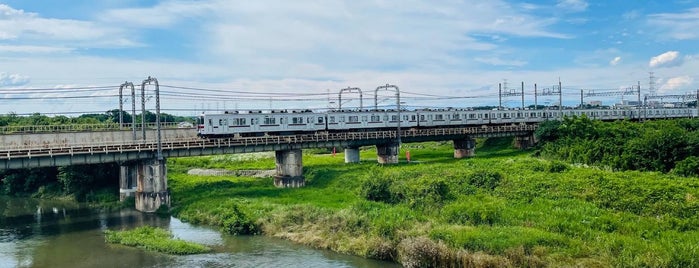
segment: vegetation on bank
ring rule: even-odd
[[[86,202],[104,204],[118,202],[119,167],[115,162],[106,164],[79,165],[60,167],[8,170],[0,170],[0,194],[15,196],[29,196],[42,198],[63,197],[69,197],[81,202]]]
[[[619,171],[530,157],[531,153],[511,149],[511,138],[479,141],[475,159],[450,159],[453,152],[450,143],[403,144],[402,153],[410,151],[413,162],[382,166],[376,164],[375,149],[362,150],[360,164],[344,164],[342,154],[303,155],[306,187],[297,189],[275,189],[271,178],[226,177],[186,175],[189,168],[274,169],[273,156],[244,161],[231,156],[219,156],[169,159],[169,180],[173,201],[173,213],[181,219],[194,223],[214,225],[231,234],[263,234],[282,238],[324,249],[378,259],[397,261],[407,267],[500,266],[591,266],[595,267],[618,266],[687,267],[699,265],[699,183],[697,179],[655,172]]]
[[[204,245],[178,239],[174,239],[172,234],[168,231],[164,229],[147,226],[142,226],[131,230],[121,231],[117,231],[105,230],[105,240],[109,243],[141,248],[152,251],[160,252],[169,254],[182,255],[205,253],[212,250]]]
[[[683,176],[699,176],[699,120],[695,119],[661,120],[645,122],[641,124],[627,121],[611,122],[604,122],[583,116],[566,118],[562,121],[550,121],[541,125],[536,134],[544,144],[541,150],[541,155],[548,158],[560,159],[572,163],[579,163],[605,167],[615,170],[632,170],[670,172]]]

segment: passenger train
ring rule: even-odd
[[[400,120],[400,128],[426,128],[513,124],[530,124],[567,116],[579,116],[584,115],[595,120],[646,119],[693,117],[699,116],[696,108],[605,108],[577,109],[567,108],[561,111],[555,108],[543,110],[512,109],[500,110],[441,109],[403,110],[332,110],[325,112],[314,112],[310,110],[257,111],[236,111],[219,114],[204,114],[199,117],[197,129],[199,136],[207,138],[220,137],[241,137],[271,135],[286,135],[302,133],[326,131],[330,132],[349,131],[370,131],[397,128]]]

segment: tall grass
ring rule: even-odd
[[[148,250],[170,254],[183,255],[203,253],[211,251],[211,249],[203,245],[182,240],[172,238],[172,234],[168,231],[163,229],[147,226],[143,226],[127,231],[117,231],[105,230],[105,240],[110,243],[143,248]]]
[[[405,145],[401,151],[410,150],[413,162],[381,167],[375,163],[376,153],[373,148],[362,148],[360,164],[343,164],[343,155],[304,155],[305,189],[275,189],[270,178],[222,177],[185,175],[188,167],[207,168],[248,169],[252,167],[274,168],[273,160],[265,158],[253,163],[246,160],[211,161],[198,158],[173,159],[169,163],[174,212],[184,220],[219,226],[228,233],[270,235],[325,249],[372,258],[397,261],[408,267],[440,266],[444,267],[467,266],[482,267],[505,266],[621,266],[682,267],[699,265],[699,181],[665,174],[633,171],[617,172],[591,167],[570,165],[531,157],[532,152],[511,149],[511,140],[499,139],[486,142],[479,140],[475,159],[451,159],[452,144],[436,142]]]

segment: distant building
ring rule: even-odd
[[[602,101],[590,101],[587,103],[591,106],[602,106]]]
[[[192,123],[188,122],[181,122],[178,124],[178,128],[192,128],[195,126]]]
[[[636,106],[640,105],[640,102],[636,101],[627,100],[623,100],[621,104],[623,106]]]

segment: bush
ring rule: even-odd
[[[250,218],[246,213],[242,212],[237,204],[233,204],[228,207],[226,212],[222,215],[223,221],[222,227],[224,231],[230,234],[237,235],[241,235],[256,234],[258,229]]]
[[[548,171],[552,173],[560,173],[565,171],[568,169],[568,165],[562,162],[558,161],[553,161],[549,164],[548,169]]]
[[[391,191],[391,187],[393,184],[393,179],[383,176],[378,176],[374,177],[370,177],[363,180],[361,186],[360,191],[360,195],[367,200],[387,203],[391,204],[398,203],[400,198]]]
[[[695,177],[699,176],[699,157],[694,156],[690,156],[683,160],[676,163],[675,167],[672,171],[674,174],[686,177],[690,177],[694,176]]]
[[[468,176],[468,182],[472,185],[481,188],[489,190],[494,190],[499,184],[503,177],[501,173],[495,171],[487,170],[479,170]]]

